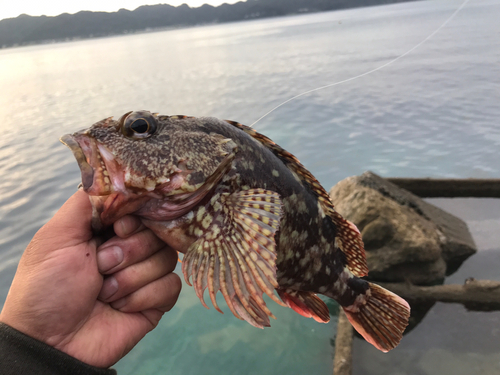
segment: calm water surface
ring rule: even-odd
[[[436,0],[177,30],[4,50],[0,51],[0,301],[4,301],[21,253],[37,229],[50,218],[60,205],[74,192],[81,176],[71,153],[57,141],[60,135],[88,126],[108,116],[119,116],[128,111],[145,109],[165,114],[209,115],[249,124],[283,101],[306,90],[343,80],[376,68],[412,48],[441,25],[462,1]],[[370,170],[384,176],[500,178],[500,110],[500,1],[472,0],[456,18],[425,44],[390,67],[357,80],[305,96],[285,105],[254,126],[293,153],[317,176],[327,189],[341,179]],[[272,329],[258,330],[232,317],[202,308],[192,288],[185,287],[177,305],[163,320],[161,325],[116,366],[120,374],[330,374],[335,323],[322,325],[279,306],[271,306],[278,319]],[[500,372],[500,341],[489,339],[456,351],[435,331],[445,317],[455,314],[448,322],[468,320],[484,322],[483,329],[500,320],[497,314],[477,315],[437,306],[422,325],[404,339],[408,343],[384,357],[356,341],[360,374],[390,374],[460,374],[464,366],[446,367],[457,356],[479,358]],[[498,231],[500,221],[494,201],[486,205],[474,202],[464,213],[485,259],[478,267],[494,278],[500,264],[497,241],[490,240]],[[451,322],[442,332],[461,332]],[[468,208],[469,200],[451,206]],[[432,352],[421,349],[434,342]],[[469,217],[475,209],[480,218]]]

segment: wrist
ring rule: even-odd
[[[4,323],[0,323],[0,373],[5,374],[34,373],[41,375],[53,375],[66,374],[70,373],[76,375],[116,375],[116,371],[92,366],[77,359],[45,343],[27,335]]]

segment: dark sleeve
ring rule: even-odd
[[[26,335],[5,324],[0,323],[0,374],[5,375],[103,375],[116,375],[116,371],[111,369],[104,369],[91,366],[72,357],[44,343]]]

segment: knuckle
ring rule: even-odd
[[[166,294],[172,298],[176,301],[182,289],[182,283],[180,278],[177,274],[173,273],[171,273],[165,277],[166,287]]]
[[[125,260],[127,264],[131,264],[145,259],[156,252],[163,244],[149,229],[140,232],[130,237],[124,242],[124,246]]]
[[[171,248],[167,246],[166,246],[160,251],[163,255],[163,258],[165,262],[165,265],[167,273],[171,273],[175,268],[177,264],[178,260],[178,255],[176,251]]]
[[[141,224],[140,219],[129,215],[128,215],[119,219],[114,225],[114,229],[116,234],[120,237],[125,238],[133,234],[140,228]]]

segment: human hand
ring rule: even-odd
[[[155,328],[163,314],[174,306],[181,289],[181,279],[173,273],[177,260],[177,253],[162,242],[136,218],[128,215],[113,224],[116,236],[101,244],[102,239],[93,236],[91,230],[91,207],[88,197],[84,192],[77,191],[61,208],[50,221],[38,231],[23,254],[0,317],[0,321],[26,334],[93,366],[105,368],[114,364],[127,353],[150,331]]]

